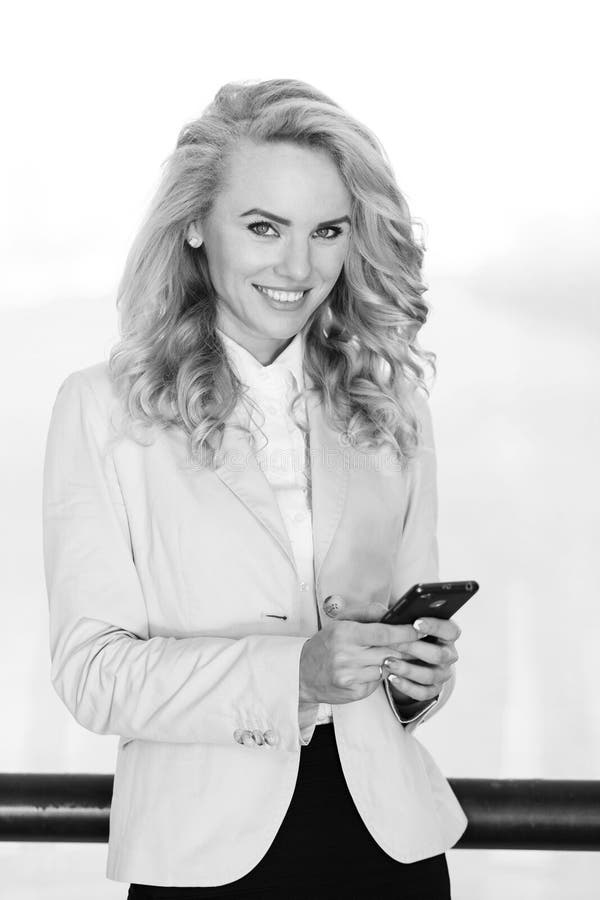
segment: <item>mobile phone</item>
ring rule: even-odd
[[[429,583],[417,584],[410,588],[382,617],[381,622],[388,624],[412,624],[417,618],[430,617],[448,619],[458,611],[478,590],[480,585],[475,581]],[[435,643],[437,639],[431,635],[422,639]]]

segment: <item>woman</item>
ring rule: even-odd
[[[122,338],[108,360],[68,376],[58,394],[50,424],[44,478],[44,539],[51,622],[52,677],[55,688],[77,720],[92,731],[120,735],[110,823],[108,878],[130,882],[130,898],[383,896],[444,898],[450,895],[444,851],[458,840],[467,822],[449,786],[411,732],[444,704],[452,688],[458,629],[452,622],[424,619],[414,627],[379,624],[383,611],[414,582],[437,580],[435,459],[423,381],[427,357],[415,341],[427,313],[420,276],[421,252],[413,239],[407,207],[375,137],[328,98],[300,81],[225,85],[202,116],[182,130],[154,202],[128,259],[119,294]],[[430,632],[439,644],[418,640]]]

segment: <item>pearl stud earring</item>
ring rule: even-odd
[[[188,238],[188,242],[190,246],[194,248],[198,248],[201,244],[202,243],[200,239],[196,236],[193,236]]]

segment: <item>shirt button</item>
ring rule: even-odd
[[[306,515],[308,515],[304,512],[296,512],[293,517],[293,521],[298,523],[303,521],[306,519]]]
[[[299,584],[300,589],[303,593],[309,590],[309,584],[303,581],[302,580]]]
[[[265,406],[265,411],[270,414],[275,414],[279,411],[278,410],[276,406],[272,404]]]

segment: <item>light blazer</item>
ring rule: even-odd
[[[154,442],[142,447],[130,439],[111,441],[110,421],[119,411],[104,362],[67,376],[54,403],[46,450],[43,501],[44,551],[50,614],[52,679],[57,692],[79,723],[94,732],[120,735],[111,812],[107,876],[114,880],[176,886],[217,885],[236,880],[252,869],[267,852],[290,804],[298,771],[300,744],[298,717],[299,657],[308,635],[299,633],[296,612],[307,595],[300,593],[292,549],[273,492],[238,429],[226,428],[223,461],[216,471],[189,468],[186,435],[180,430],[157,431]],[[389,447],[366,454],[349,447],[327,423],[318,402],[311,394],[307,402],[311,455],[315,582],[318,607],[331,592],[357,600],[376,599],[388,604],[415,582],[437,580],[435,459],[427,403],[420,400],[425,445],[407,471],[392,462]],[[358,810],[372,836],[391,857],[406,863],[441,853],[459,840],[467,821],[448,783],[413,733],[415,725],[402,726],[381,686],[364,700],[332,707],[335,732],[344,774]],[[239,744],[233,734],[241,729],[269,732],[273,744]],[[453,686],[449,683],[423,722],[443,705]]]

